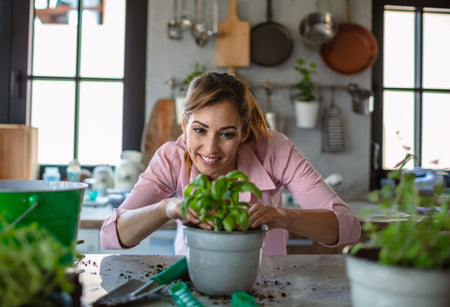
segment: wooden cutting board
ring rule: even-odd
[[[141,144],[141,150],[143,157],[143,165],[146,167],[157,149],[163,144],[168,141],[176,140],[182,132],[181,128],[176,119],[176,110],[175,101],[172,99],[159,99],[154,106],[144,129]]]
[[[228,5],[228,16],[226,20],[218,25],[218,29],[220,33],[216,38],[216,54],[215,63],[217,67],[248,67],[250,64],[250,23],[240,20],[237,14],[237,0],[229,0]]]

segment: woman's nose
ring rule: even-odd
[[[218,146],[218,137],[215,136],[215,135],[211,135],[207,138],[205,146],[207,149],[209,154],[212,154],[217,152]]]

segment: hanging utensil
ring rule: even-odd
[[[292,53],[294,44],[293,38],[289,30],[280,23],[272,21],[272,0],[267,0],[267,21],[256,25],[251,30],[251,49],[250,47],[251,60],[255,63],[264,66],[275,66],[280,64],[288,59]]]
[[[231,72],[237,67],[246,67],[250,66],[250,22],[240,20],[238,16],[238,4],[236,0],[228,0],[228,15],[225,21],[224,21],[217,26],[221,34],[217,36],[216,43],[216,52],[215,63],[216,67],[227,67],[229,72]]]
[[[352,75],[360,73],[371,67],[374,63],[378,54],[378,44],[373,34],[367,28],[355,23],[349,22],[349,0],[346,0],[346,13],[345,22],[339,24],[338,31],[332,39],[321,46],[320,54],[323,61],[330,69],[340,74],[348,75]]]
[[[370,115],[373,110],[373,94],[372,90],[360,88],[357,84],[350,83],[348,87],[348,91],[352,98],[352,109],[355,113],[365,115]]]
[[[278,113],[272,111],[271,95],[272,95],[273,90],[273,86],[272,84],[268,82],[264,82],[263,86],[266,93],[267,99],[267,106],[265,115],[266,121],[269,127],[269,128],[282,132],[284,127],[284,121],[282,115]]]
[[[214,37],[220,34],[220,32],[218,28],[219,14],[219,0],[214,0],[213,13],[213,28],[212,30],[208,30],[208,36],[210,37]]]
[[[300,35],[303,40],[306,44],[314,47],[319,46],[324,43],[328,41],[334,37],[337,31],[338,24],[332,14],[328,12],[320,12],[320,5],[318,0],[316,0],[316,12],[311,13],[304,17],[299,26]]]
[[[182,38],[182,31],[178,16],[178,0],[174,0],[173,5],[173,17],[168,23],[168,28],[167,26],[168,31],[168,35],[169,39],[181,40]]]
[[[334,100],[334,86],[331,89],[331,105],[329,110],[325,114],[323,123],[322,140],[322,148],[324,152],[343,152],[345,149],[345,143],[343,125],[343,118],[338,107],[336,106]]]
[[[199,0],[195,0],[195,8],[194,22],[191,29],[191,32],[197,45],[202,46],[206,45],[209,39],[208,30],[205,23],[205,19],[204,8],[205,4],[204,0],[200,0],[200,8],[198,4]]]
[[[179,19],[179,23],[181,27],[181,29],[190,29],[192,26],[192,21],[188,16],[186,10],[186,0],[182,0],[182,10],[181,15]]]

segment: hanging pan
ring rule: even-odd
[[[354,23],[348,21],[349,9],[349,1],[347,0],[346,18],[346,22],[339,24],[338,30],[334,38],[321,46],[320,54],[323,61],[330,69],[340,74],[348,75],[352,75],[360,73],[371,67],[374,63],[378,54],[378,47],[376,39],[371,32],[361,25]]]
[[[286,27],[279,23],[272,21],[272,0],[267,0],[267,21],[256,25],[251,30],[251,50],[250,48],[251,61],[257,64],[265,66],[275,66],[280,64],[289,58],[293,50],[294,41],[290,32]]]

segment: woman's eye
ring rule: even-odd
[[[203,128],[193,128],[194,129],[192,130],[198,134],[202,134],[206,132],[207,131]]]
[[[228,132],[224,132],[220,134],[222,135],[221,136],[225,137],[226,138],[231,138],[235,137],[235,133]]]

